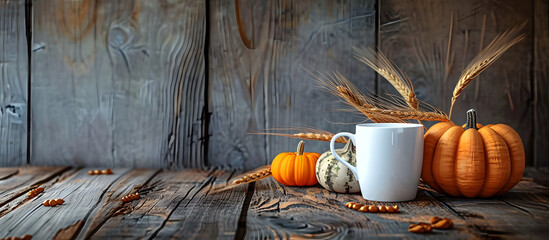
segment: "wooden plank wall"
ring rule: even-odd
[[[390,0],[381,2],[380,11],[380,47],[413,81],[418,98],[431,104],[448,113],[454,88],[463,70],[479,51],[488,45],[493,38],[507,29],[530,21],[522,30],[527,33],[532,33],[531,14],[533,9],[531,2],[517,1],[502,1],[498,3],[488,0],[451,1],[447,2],[422,0],[416,1],[406,1]],[[514,128],[521,136],[525,145],[529,147],[527,159],[529,165],[533,164],[532,151],[534,131],[533,124],[532,57],[532,35],[529,34],[527,38],[511,48],[495,63],[469,85],[459,97],[453,110],[452,121],[458,124],[465,123],[467,110],[473,108],[477,110],[479,122],[484,124],[497,123],[504,123]],[[379,85],[386,90],[392,88],[383,80]]]
[[[256,1],[252,0],[228,1],[213,1],[210,7],[211,19],[210,31],[211,35],[209,56],[210,108],[212,115],[210,128],[211,138],[209,146],[209,158],[212,164],[227,167],[237,167],[252,168],[262,164],[268,164],[280,152],[294,151],[299,140],[246,134],[267,129],[286,127],[303,127],[310,126],[334,132],[343,131],[354,131],[353,125],[337,125],[330,122],[343,122],[354,123],[362,120],[347,113],[335,112],[337,99],[318,89],[302,66],[329,72],[338,71],[356,82],[361,89],[375,89],[375,74],[353,59],[352,46],[375,46],[375,1],[348,1],[344,2],[328,1]],[[329,148],[328,142],[307,142],[305,151],[324,152]]]
[[[28,61],[25,12],[25,0],[9,1],[1,0],[0,3],[0,166],[14,166],[25,165],[27,162],[27,115],[28,91],[27,87],[28,77]]]
[[[319,90],[303,66],[326,73],[338,71],[366,92],[384,93],[394,91],[386,82],[353,58],[352,46],[378,47],[412,79],[419,98],[445,111],[449,110],[450,96],[461,70],[497,33],[525,22],[526,39],[512,48],[465,90],[455,106],[452,118],[457,124],[463,122],[465,109],[477,108],[482,123],[507,123],[518,131],[526,147],[528,165],[548,166],[549,129],[543,125],[549,117],[547,93],[549,35],[547,30],[548,4],[538,0],[524,2],[483,0],[447,1],[419,0],[315,1],[279,0],[258,1],[248,0],[192,0],[163,2],[139,0],[110,1],[98,0],[37,0],[27,1],[33,12],[33,22],[24,22],[25,1],[0,0],[2,42],[0,60],[0,166],[21,165],[27,162],[33,165],[70,165],[120,167],[156,167],[173,168],[214,166],[249,169],[270,162],[278,152],[293,151],[298,140],[279,137],[248,134],[266,129],[290,127],[313,127],[334,132],[355,130],[353,124],[364,120],[360,116],[336,111],[344,106],[328,93]],[[25,27],[32,28],[31,87],[26,89],[28,76]],[[308,141],[305,150],[319,152],[328,150],[327,142]],[[27,92],[31,93],[31,132],[26,131]],[[12,113],[10,109],[19,110],[21,119],[15,119]],[[28,160],[26,150],[32,151]]]
[[[534,68],[533,80],[534,92],[534,126],[535,132],[534,145],[534,166],[549,166],[549,161],[547,157],[549,154],[549,128],[545,125],[548,121],[549,117],[549,33],[549,2],[542,0],[536,0],[533,7],[534,17],[533,50]]]
[[[194,0],[170,2],[150,1],[74,1],[64,0],[52,1],[33,1],[34,13],[33,31],[36,48],[32,54],[32,154],[31,165],[63,165],[182,168],[183,167],[203,167],[202,119],[205,87],[204,69],[205,19],[205,1]]]

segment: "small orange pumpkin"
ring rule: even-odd
[[[525,154],[523,144],[519,135],[509,126],[501,124],[483,126],[476,123],[476,112],[472,109],[467,112],[467,122],[465,127],[457,126],[450,122],[444,122],[433,125],[424,135],[424,155],[422,173],[421,177],[429,186],[439,192],[453,196],[478,197],[488,197],[502,194],[508,191],[520,181],[525,167]]]
[[[315,153],[304,153],[304,142],[300,141],[298,145],[296,153],[290,152],[284,152],[277,155],[274,159],[271,165],[271,171],[275,180],[282,184],[289,186],[311,186],[317,184],[318,182],[315,175],[316,163],[321,154]]]

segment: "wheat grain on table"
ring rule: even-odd
[[[88,171],[94,169],[63,167],[21,167],[17,168],[0,168],[0,237],[21,237],[29,233],[35,239],[251,239],[325,238],[329,239],[390,238],[441,238],[458,239],[507,237],[512,238],[542,238],[549,235],[549,188],[535,182],[546,170],[528,169],[523,180],[510,192],[502,196],[486,199],[455,198],[420,190],[415,200],[401,203],[382,203],[366,201],[359,194],[341,194],[330,192],[317,185],[313,187],[290,187],[284,186],[269,178],[220,192],[213,191],[213,187],[234,180],[237,173],[213,168],[201,170],[197,169],[174,170],[148,169],[113,169],[112,175],[89,175]],[[452,218],[455,227],[448,230],[436,230],[427,234],[418,234],[407,231],[411,223],[428,222],[432,216]],[[382,213],[362,213],[345,207],[346,202],[356,202],[376,205],[398,204],[400,210],[398,214]],[[41,206],[44,200],[62,198],[65,203],[54,207]],[[133,193],[140,193],[140,198],[124,203],[120,198]],[[33,198],[28,198],[27,192],[40,186],[45,189]]]

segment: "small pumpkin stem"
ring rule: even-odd
[[[478,130],[477,125],[477,117],[476,113],[474,109],[471,109],[467,111],[467,118],[465,130],[472,128],[476,130]]]
[[[300,141],[297,147],[297,153],[298,157],[299,155],[303,155],[304,149],[304,141]]]

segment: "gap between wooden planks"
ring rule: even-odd
[[[88,169],[53,168],[37,167],[32,169],[33,174],[23,168],[0,171],[6,175],[0,183],[1,200],[6,202],[0,211],[0,237],[32,235],[37,239],[86,239],[115,238],[159,238],[189,234],[189,237],[234,237],[245,192],[238,188],[213,196],[207,196],[212,184],[227,181],[233,173],[232,171],[201,170],[165,171],[153,169],[115,169],[113,175],[88,175]],[[201,231],[193,225],[211,222],[215,224],[219,217],[219,203],[224,204],[223,209],[227,218],[232,218],[233,225],[220,221],[216,228],[223,231],[211,231],[211,225],[205,224]],[[65,199],[65,204],[53,208],[40,206],[44,199],[61,198]],[[138,191],[143,196],[140,200],[125,204],[120,201],[121,196]],[[26,199],[26,192],[40,185],[46,190],[31,200]],[[203,213],[209,209],[210,217],[195,218],[195,215]],[[186,229],[194,229],[194,232]]]
[[[153,169],[115,169],[113,175],[89,176],[86,169],[46,167],[0,169],[0,237],[30,234],[37,239],[98,239],[109,238],[134,239],[138,238],[155,239],[245,239],[268,238],[360,238],[368,237],[423,238],[450,238],[457,239],[485,237],[538,237],[547,235],[545,223],[549,218],[549,196],[547,188],[530,181],[524,181],[503,197],[488,199],[470,199],[452,198],[420,191],[416,200],[397,204],[401,207],[401,214],[364,214],[345,208],[344,204],[349,201],[373,204],[354,194],[339,194],[330,192],[318,187],[284,187],[271,178],[249,185],[243,185],[225,192],[211,194],[212,185],[226,183],[235,173],[212,169],[202,170],[165,171]],[[434,215],[452,218],[455,223],[455,229],[447,231],[437,231],[428,235],[415,235],[407,231],[408,224],[422,221],[426,222]],[[41,206],[41,201],[51,198],[65,198],[65,204],[54,208]],[[26,192],[39,185],[45,187],[45,191],[34,199],[26,200]],[[120,197],[138,191],[143,198],[130,203],[121,203]]]

